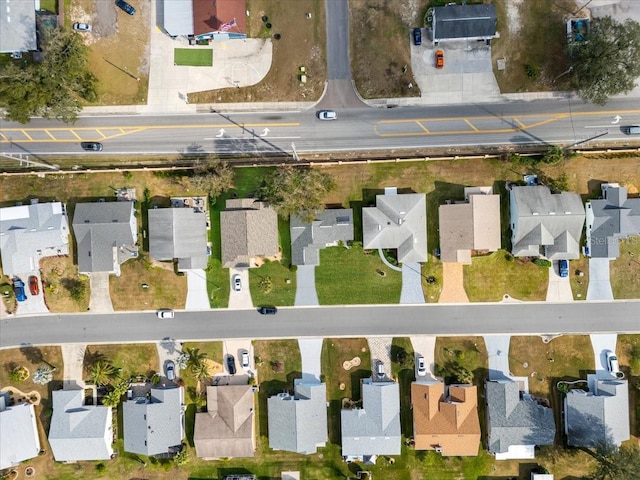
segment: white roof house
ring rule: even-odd
[[[31,403],[25,403],[9,406],[9,393],[5,392],[0,395],[0,470],[17,465],[21,462],[36,457],[41,449],[34,407]]]
[[[37,49],[36,26],[36,8],[34,0],[21,0],[17,1],[5,0],[0,0],[0,53],[6,53],[34,51]]]

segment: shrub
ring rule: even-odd
[[[552,266],[552,262],[548,260],[539,258],[537,258],[533,260],[533,263],[538,266],[548,268]]]

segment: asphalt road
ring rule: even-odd
[[[180,340],[220,340],[238,338],[264,339],[277,338],[313,338],[429,335],[446,336],[507,334],[512,335],[616,333],[640,333],[640,300],[604,302],[543,303],[395,305],[280,308],[275,316],[260,315],[254,310],[218,310],[198,312],[177,312],[174,319],[158,319],[154,312],[138,312],[107,314],[78,314],[4,318],[0,322],[0,348],[69,343],[111,343],[154,342],[169,338]]]

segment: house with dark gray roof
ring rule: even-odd
[[[149,395],[130,399],[122,403],[123,413],[124,451],[150,456],[160,455],[178,451],[184,437],[184,389],[180,387],[155,387],[150,389]]]
[[[0,43],[0,53],[28,52],[37,50],[36,23],[36,8],[34,0],[22,0],[18,1],[4,0],[0,0]]]
[[[53,414],[48,438],[55,460],[62,462],[68,462],[102,460],[109,460],[113,454],[112,407],[84,404],[84,390],[60,390],[52,392]]]
[[[8,391],[0,393],[0,470],[16,466],[24,461],[37,457],[41,449],[34,405],[30,403],[21,403],[11,404],[11,396]]]
[[[342,455],[350,459],[362,459],[366,457],[380,455],[399,455],[401,451],[400,400],[399,385],[394,382],[375,382],[370,378],[362,381],[362,408],[345,409],[341,410]]]
[[[331,209],[319,212],[311,223],[305,222],[298,216],[291,216],[290,223],[292,261],[293,265],[320,265],[320,250],[329,246],[334,246],[341,242],[345,243],[354,239],[353,220],[353,209]]]
[[[121,263],[138,255],[138,249],[135,245],[137,241],[137,223],[133,202],[123,201],[110,202],[80,203],[76,204],[73,220],[73,228],[76,239],[77,249],[78,269],[80,273],[87,274],[95,272],[105,272],[119,275]]]
[[[246,266],[250,267],[254,266],[253,258],[260,257],[273,257],[279,253],[278,234],[278,221],[276,211],[265,203],[254,199],[247,198],[243,199],[227,199],[226,204],[226,209],[220,213],[222,257],[222,263],[225,268]]]
[[[575,389],[569,390],[564,400],[565,432],[569,446],[586,447],[594,448],[605,444],[619,446],[630,437],[628,381],[620,379],[596,379],[594,375],[589,375],[590,390]]]
[[[458,5],[450,3],[444,6],[437,7],[433,7],[432,14],[432,41],[437,44],[438,42],[446,40],[483,40],[488,41],[496,37],[497,27],[497,15],[495,5],[491,4],[468,4]]]
[[[207,246],[206,213],[197,211],[191,208],[159,208],[148,210],[149,234],[149,245],[151,258],[161,261],[168,261],[173,260],[177,261],[178,271],[206,268],[208,263]]]
[[[221,386],[207,386],[207,412],[196,412],[194,433],[193,437],[196,450],[196,455],[200,458],[211,459],[245,457],[253,457],[255,448],[255,437],[254,388],[249,385],[219,385]]]
[[[602,198],[586,202],[586,234],[588,255],[593,258],[603,258],[616,259],[620,254],[619,245],[621,241],[632,236],[640,235],[640,198],[628,198],[628,192],[626,187],[621,187],[616,183],[606,184],[601,185]]]
[[[376,207],[364,207],[362,211],[363,233],[363,249],[396,249],[398,263],[427,262],[426,195],[418,193],[406,194],[397,194],[396,189],[386,189],[385,195],[376,195]]]
[[[543,255],[549,260],[572,259],[580,258],[580,240],[585,220],[585,210],[580,195],[570,192],[563,192],[556,194],[552,194],[548,187],[540,185],[529,185],[527,186],[512,186],[510,192],[510,220],[512,248],[511,253],[518,258],[526,256],[537,257]]]
[[[45,257],[69,254],[69,225],[65,207],[61,202],[39,203],[34,200],[31,204],[0,208],[0,254],[2,258],[2,268],[5,275],[11,276],[27,273],[38,269],[40,260]]]
[[[535,457],[534,449],[536,445],[552,445],[555,437],[555,423],[552,410],[542,401],[520,390],[519,383],[511,380],[489,381],[485,382],[485,390],[487,437],[487,448],[498,460],[511,459],[527,459]]]
[[[295,383],[293,396],[286,392],[269,397],[267,402],[269,443],[270,448],[304,454],[311,454],[316,452],[317,448],[325,446],[328,439],[327,426],[327,412],[326,385],[322,383],[305,383],[300,381]]]

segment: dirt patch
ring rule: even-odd
[[[55,313],[86,311],[89,306],[90,291],[89,290],[89,280],[86,276],[78,274],[77,266],[74,264],[71,256],[62,256],[58,257],[48,257],[41,260],[41,271],[43,286],[44,301],[50,312]]]

